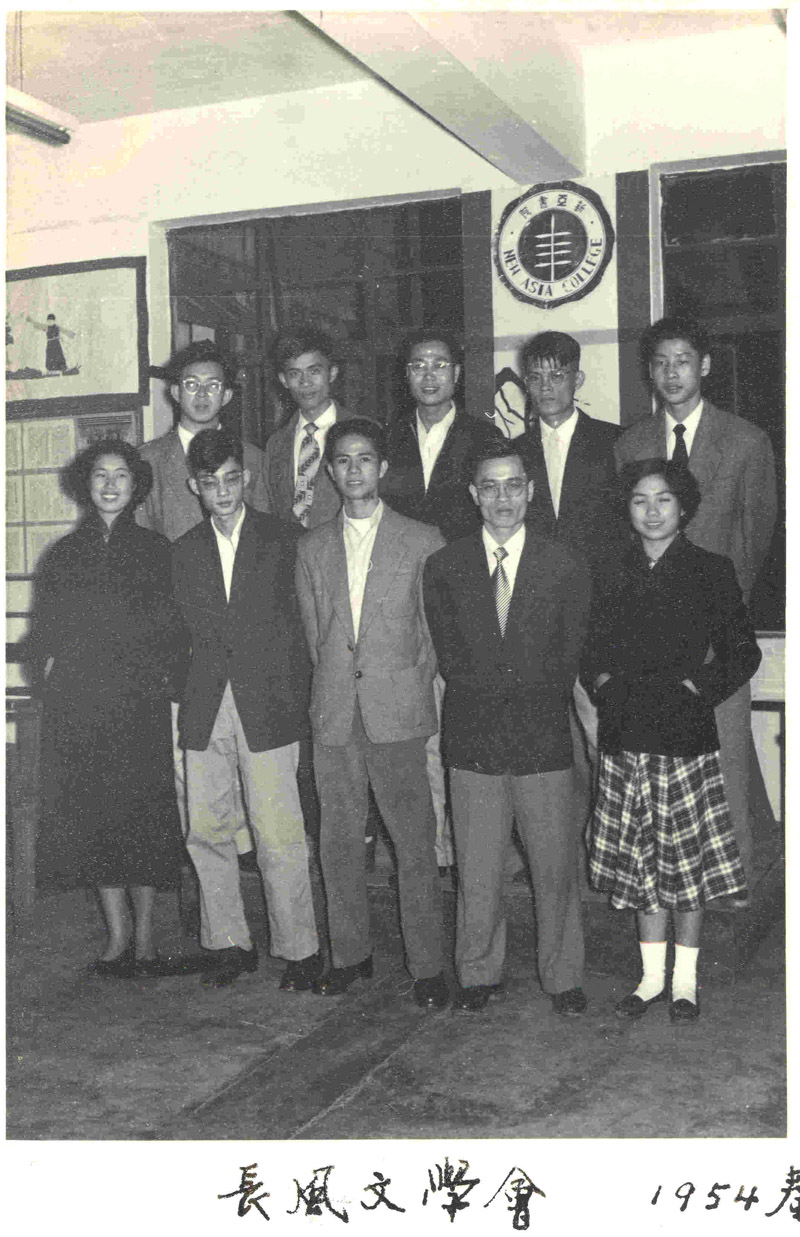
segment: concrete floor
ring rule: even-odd
[[[377,977],[335,1000],[278,992],[282,962],[269,958],[257,876],[245,877],[248,912],[263,955],[260,970],[220,992],[200,989],[197,977],[139,981],[106,981],[87,978],[82,969],[102,946],[102,923],[92,900],[82,892],[41,901],[29,929],[13,938],[8,953],[8,1138],[17,1139],[103,1140],[529,1138],[781,1138],[786,1134],[784,952],[781,924],[775,925],[734,982],[701,963],[702,1020],[694,1027],[673,1027],[664,1006],[656,1006],[641,1023],[625,1024],[613,1017],[613,1005],[636,980],[632,922],[622,915],[605,924],[603,948],[590,948],[585,990],[592,1004],[583,1020],[560,1020],[535,979],[530,897],[520,884],[508,888],[510,913],[506,997],[480,1015],[423,1013],[412,1004],[410,978],[403,967],[395,898],[382,861],[371,880]],[[162,948],[179,944],[175,901],[164,894],[157,906]],[[452,933],[454,895],[445,894],[448,929]],[[585,906],[590,938],[599,908]]]

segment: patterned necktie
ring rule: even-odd
[[[307,521],[313,497],[315,478],[320,464],[321,454],[315,435],[318,428],[315,422],[308,422],[305,427],[305,436],[301,442],[298,463],[297,481],[294,495],[293,512],[296,518],[305,525]]]
[[[495,599],[499,624],[502,636],[504,635],[509,611],[511,596],[510,584],[502,561],[507,557],[508,553],[504,547],[500,546],[493,552],[498,562],[493,574]]]
[[[676,464],[688,468],[689,462],[689,456],[684,438],[686,431],[686,427],[681,424],[674,426],[675,443],[672,460]]]

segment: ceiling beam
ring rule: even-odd
[[[490,164],[522,185],[539,180],[553,180],[578,174],[580,170],[564,148],[583,151],[582,81],[576,110],[580,131],[571,142],[561,142],[561,150],[543,136],[524,115],[536,102],[536,74],[526,78],[527,100],[508,100],[500,95],[496,78],[490,87],[481,77],[480,27],[476,25],[468,56],[455,50],[459,45],[453,37],[453,50],[449,49],[447,23],[438,23],[435,36],[413,14],[404,12],[303,11],[302,16]],[[487,39],[491,39],[493,15],[485,12],[473,15],[483,26]],[[486,47],[487,58],[495,54],[491,46]],[[463,49],[463,26],[458,29]]]

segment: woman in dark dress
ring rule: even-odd
[[[95,443],[75,460],[70,470],[73,494],[86,510],[78,528],[52,546],[42,565],[37,582],[30,652],[33,659],[46,662],[42,748],[40,830],[37,848],[37,885],[46,888],[97,887],[107,922],[107,949],[89,968],[93,974],[112,977],[158,973],[153,938],[154,892],[177,885],[183,856],[172,769],[170,700],[180,686],[188,653],[188,636],[172,593],[170,550],[168,540],[135,524],[133,511],[148,493],[153,476],[134,448],[113,439]]]
[[[597,582],[581,674],[584,684],[593,694],[599,713],[600,779],[596,805],[589,827],[590,876],[595,887],[610,893],[614,908],[636,908],[644,975],[638,987],[615,1007],[620,1018],[638,1018],[666,994],[665,969],[668,923],[672,918],[675,946],[670,1016],[673,1021],[695,1021],[699,1016],[696,971],[704,905],[713,898],[744,893],[745,879],[729,815],[720,768],[714,708],[753,676],[761,657],[730,560],[694,546],[681,532],[700,505],[697,483],[686,467],[654,459],[626,464],[620,476],[621,495],[634,531],[632,547],[619,567]]]

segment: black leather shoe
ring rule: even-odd
[[[201,985],[205,987],[218,988],[229,986],[243,972],[255,972],[258,967],[258,955],[257,950],[254,945],[250,950],[234,947],[211,951],[211,956],[207,962],[205,972],[201,978]]]
[[[134,977],[135,961],[135,948],[132,942],[121,954],[110,960],[95,959],[87,968],[87,974],[93,977],[127,979]]]
[[[323,973],[324,965],[322,954],[318,951],[311,955],[299,960],[292,960],[288,962],[279,985],[280,990],[290,992],[302,992],[311,990],[315,981],[319,979]]]
[[[581,988],[577,987],[557,994],[552,994],[551,999],[555,1012],[564,1017],[577,1017],[583,1015],[587,1009],[588,1002]]]
[[[359,963],[352,965],[333,969],[313,982],[312,990],[316,995],[331,996],[337,996],[342,994],[358,980],[362,978],[367,979],[372,978],[373,972],[373,960],[371,955]]]
[[[492,997],[497,995],[502,989],[502,982],[494,985],[481,985],[469,986],[460,988],[453,1001],[454,1009],[467,1012],[480,1012],[485,1009]]]
[[[683,1023],[696,1022],[700,1017],[700,1009],[699,1000],[696,1002],[692,1002],[687,999],[680,999],[671,1001],[669,1012],[670,1021],[674,1023]]]
[[[629,994],[615,1006],[614,1012],[617,1017],[623,1019],[633,1020],[643,1017],[653,1004],[666,1000],[668,990],[664,989],[654,997],[646,1001],[633,993]]]
[[[413,993],[416,1004],[423,1009],[429,1009],[442,1010],[446,1008],[450,1000],[449,990],[444,975],[442,972],[435,976],[416,980],[414,984]]]

